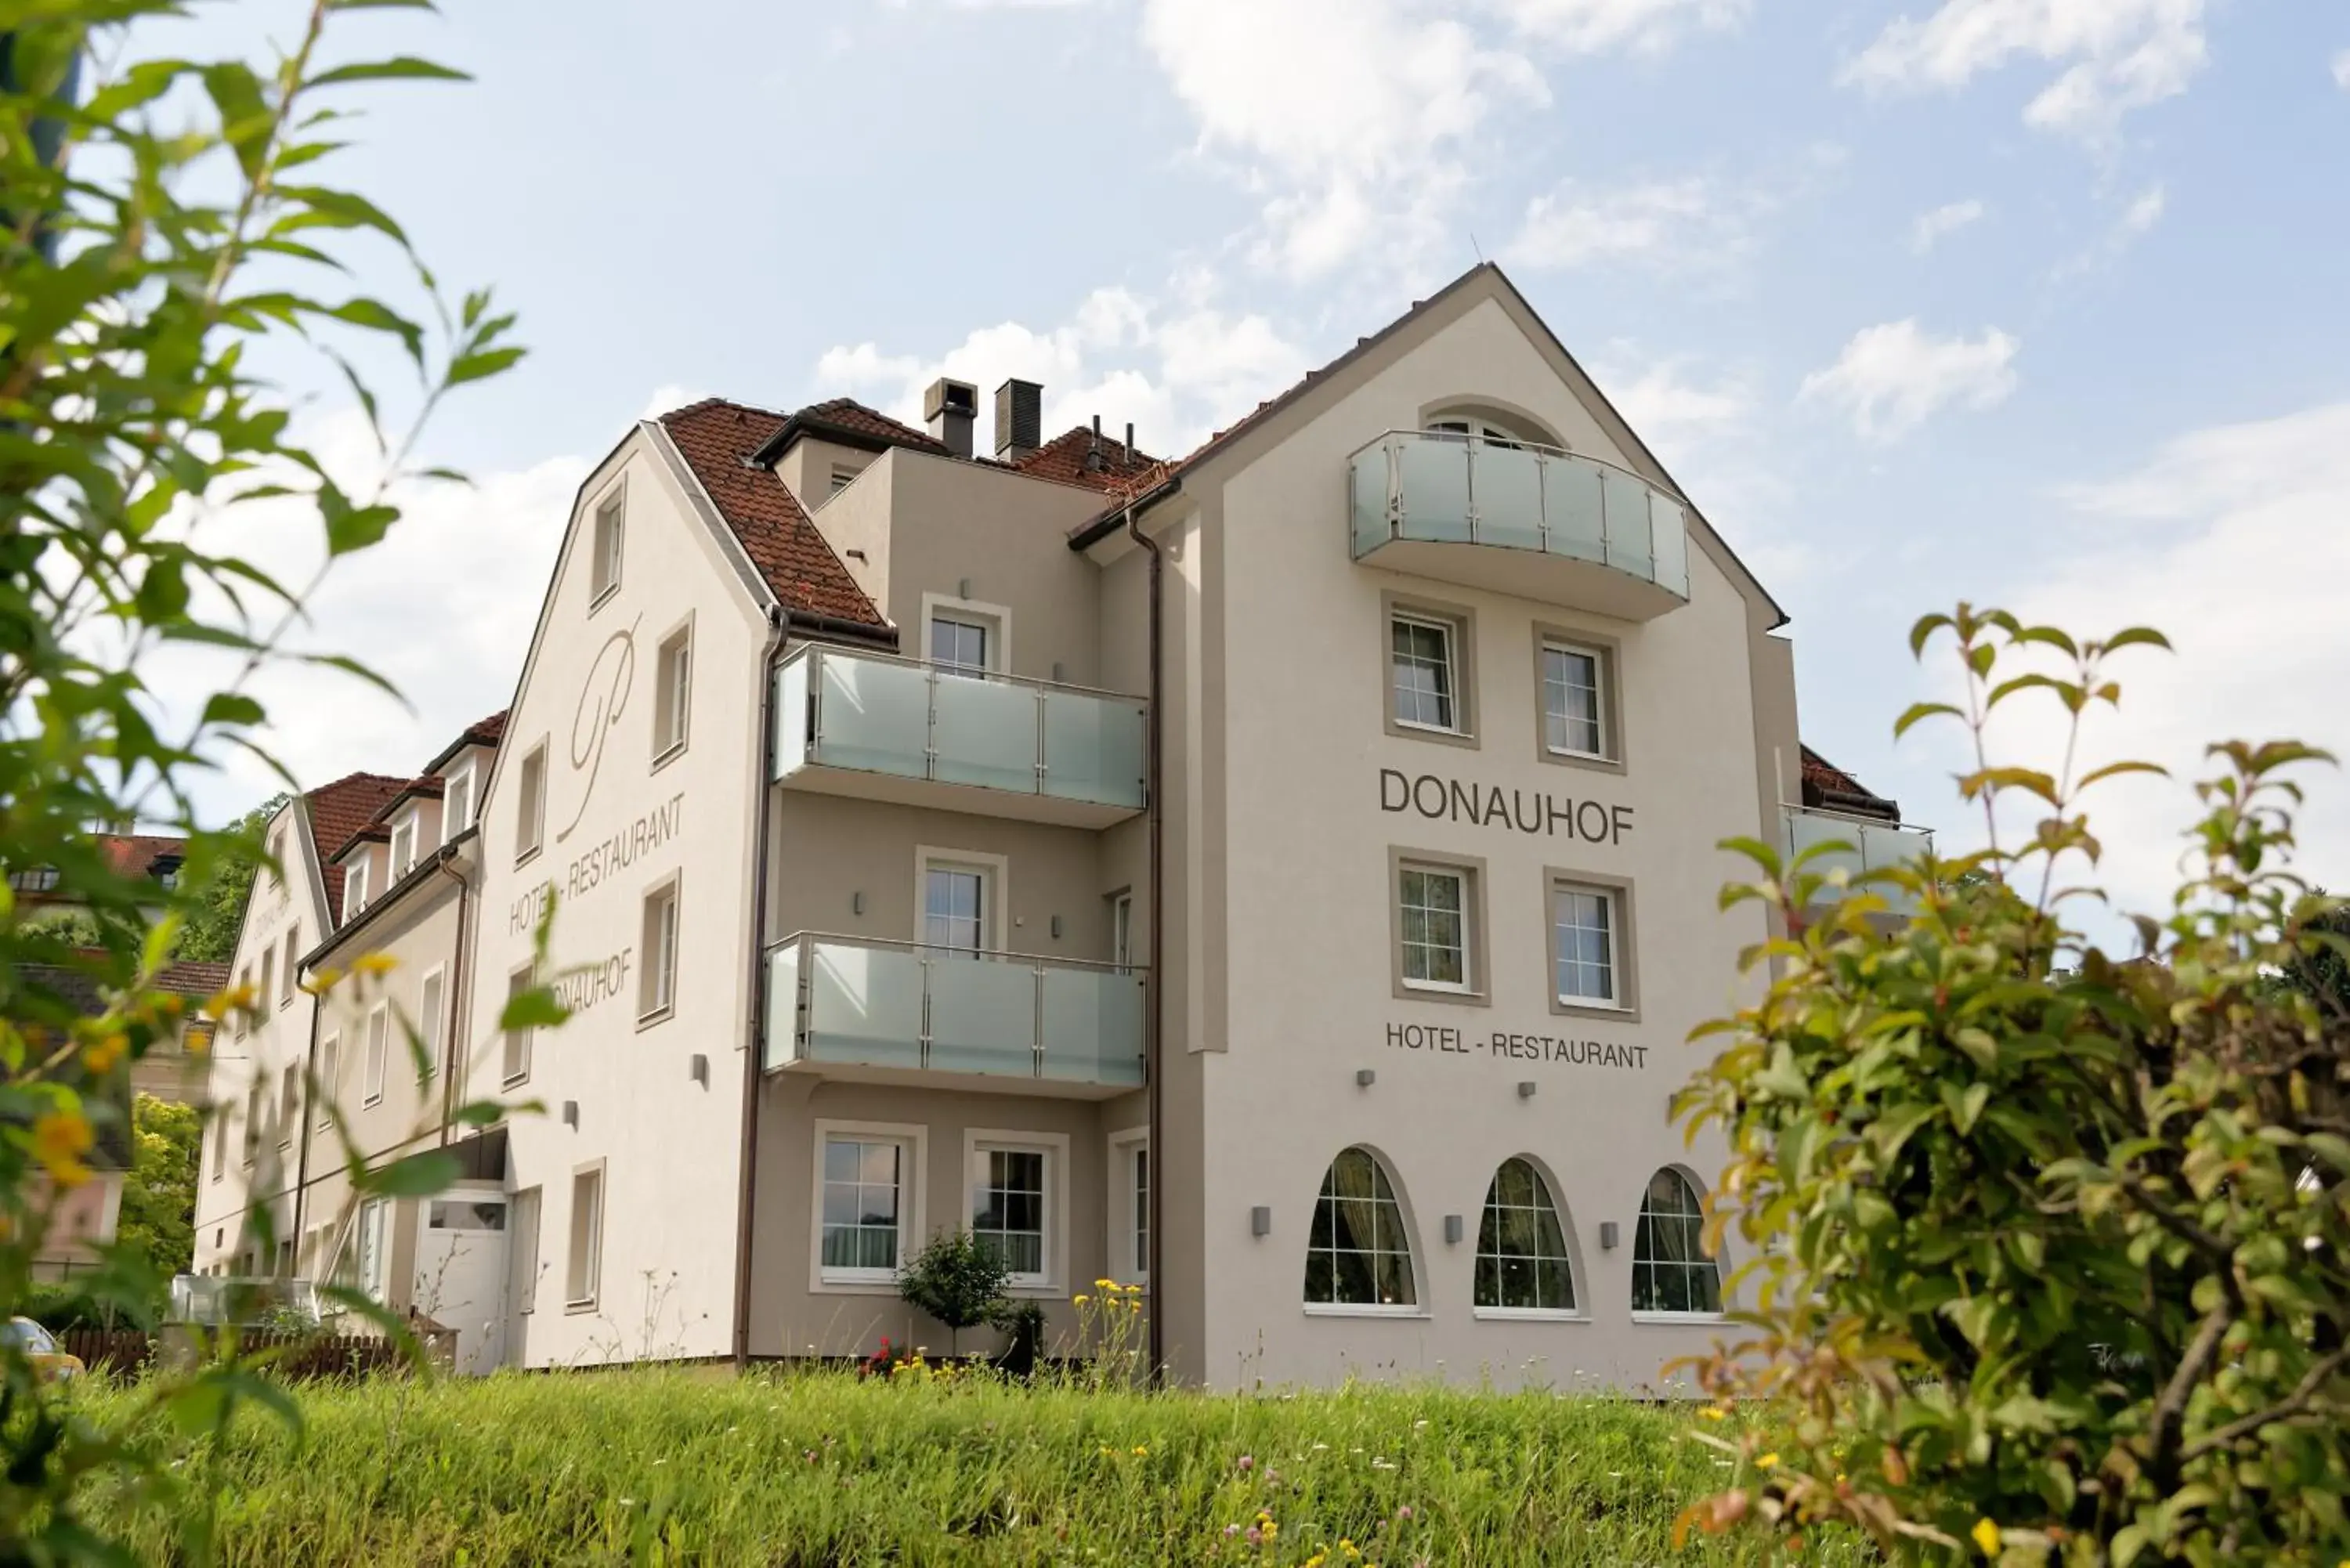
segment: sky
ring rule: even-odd
[[[377,664],[408,694],[404,708],[310,674],[276,681],[280,751],[307,784],[355,769],[407,772],[511,695],[574,488],[637,418],[709,394],[778,409],[846,393],[912,419],[932,377],[1042,381],[1050,431],[1097,415],[1154,453],[1180,452],[1482,259],[1498,261],[1792,617],[1804,739],[1961,850],[1982,835],[1952,790],[1957,732],[1891,737],[1894,716],[1952,684],[1908,653],[1909,624],[1963,597],[2089,635],[2150,622],[2178,647],[2117,659],[2125,705],[2087,738],[2084,757],[2147,756],[2180,780],[2116,782],[2092,809],[2116,900],[2144,909],[2166,900],[2208,741],[2287,735],[2350,752],[2350,318],[2341,286],[2350,216],[2350,5],[2305,0],[693,0],[443,3],[441,14],[354,13],[337,55],[422,54],[472,72],[473,84],[362,89],[359,146],[332,168],[399,216],[443,279],[494,285],[533,354],[514,374],[460,396],[427,434],[426,454],[471,472],[474,489],[421,492],[390,544],[338,567],[315,605],[314,634]],[[158,30],[140,47],[201,53],[291,36],[294,6],[243,0]],[[2332,769],[2307,774],[2303,869],[2350,888],[2350,794]],[[331,384],[289,358],[283,372],[321,447],[357,458],[365,437]],[[2064,741],[2057,714],[2016,704],[1995,737],[2002,760],[2053,767]],[[310,548],[300,519],[268,514],[231,524],[273,561]],[[253,769],[228,773],[203,798],[225,814],[269,788]]]

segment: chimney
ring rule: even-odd
[[[1001,461],[1014,461],[1035,452],[1041,444],[1041,384],[1014,379],[1005,380],[995,391],[995,457]]]
[[[944,444],[954,456],[966,459],[972,457],[977,397],[975,385],[942,378],[927,389],[924,400],[924,414],[929,433]]]
[[[1101,450],[1101,423],[1099,415],[1096,413],[1093,417],[1088,448],[1084,465],[1087,472],[1099,472],[1105,466]]]

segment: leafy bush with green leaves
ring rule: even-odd
[[[1769,982],[1754,1004],[1701,1032],[1726,1047],[1678,1098],[1679,1113],[1726,1132],[1732,1155],[1709,1206],[1712,1239],[1741,1238],[1747,1335],[1692,1368],[1716,1401],[1762,1401],[1770,1418],[1738,1441],[1701,1426],[1696,1435],[1734,1456],[1730,1486],[1684,1516],[1682,1529],[1762,1532],[1780,1548],[1825,1521],[1866,1528],[1895,1561],[2337,1565],[2350,1545],[2350,1021],[2275,978],[2345,940],[2322,929],[2334,909],[2291,872],[2298,789],[2283,774],[2324,755],[2296,742],[2217,744],[2170,910],[2128,920],[2139,950],[2116,957],[2065,922],[2101,853],[2084,800],[2138,762],[2080,768],[2082,722],[2121,694],[2106,666],[2132,646],[2168,646],[2143,628],[2091,642],[1967,606],[1918,623],[1912,646],[1955,641],[1965,704],[1918,703],[1899,724],[1956,716],[1973,742],[1960,793],[1982,809],[1989,848],[1970,856],[1845,880],[1756,842],[1739,843],[1762,874],[1723,899],[1765,901],[1790,932],[1747,955]],[[2009,701],[2054,699],[2069,714],[2070,734],[2055,772],[1992,762],[1985,725]],[[1883,887],[1915,899],[1914,917],[1893,919]],[[2035,819],[2018,839],[2009,819],[2026,802]]]
[[[998,1250],[967,1230],[940,1232],[902,1266],[898,1281],[900,1298],[956,1333],[990,1321],[1004,1305],[1009,1273]]]

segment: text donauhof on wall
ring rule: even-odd
[[[1422,817],[1506,828],[1534,836],[1570,838],[1591,843],[1619,844],[1633,828],[1634,807],[1592,800],[1560,799],[1546,793],[1448,780],[1430,773],[1412,776],[1397,769],[1379,769],[1380,808],[1387,813],[1415,812]]]

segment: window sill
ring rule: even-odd
[[[1480,748],[1479,737],[1474,732],[1412,722],[1395,718],[1390,714],[1388,722],[1388,733],[1399,738],[1429,741],[1472,749]]]
[[[893,1296],[899,1294],[895,1276],[842,1276],[819,1274],[812,1289],[816,1293],[859,1295]]]
[[[1629,1315],[1632,1323],[1638,1325],[1717,1325],[1726,1324],[1729,1320],[1725,1314],[1719,1313],[1634,1310]]]
[[[502,1079],[502,1089],[513,1089],[528,1082],[529,1072],[525,1070],[520,1074],[507,1075]]]
[[[1583,1017],[1625,1023],[1637,1023],[1640,1021],[1638,1007],[1584,999],[1571,999],[1554,995],[1551,1002],[1551,1011],[1554,1015]]]
[[[649,772],[656,774],[684,754],[687,749],[687,742],[680,740],[656,754],[652,760]]]
[[[518,868],[528,864],[540,855],[543,846],[539,845],[533,845],[517,850],[514,864]]]
[[[1304,1303],[1303,1312],[1308,1317],[1358,1318],[1402,1321],[1427,1321],[1432,1319],[1431,1312],[1418,1306],[1317,1303]]]
[[[1402,1002],[1489,1007],[1492,1000],[1488,993],[1474,989],[1437,986],[1399,980],[1394,986],[1394,998]]]
[[[361,1110],[369,1109],[380,1106],[384,1097],[380,1092],[362,1098]]]
[[[671,1003],[648,1012],[640,1013],[636,1020],[635,1028],[639,1032],[651,1028],[668,1021],[674,1016],[674,1004]]]
[[[1571,1309],[1537,1309],[1480,1306],[1472,1309],[1473,1316],[1479,1320],[1511,1322],[1534,1322],[1569,1324],[1590,1324],[1593,1320],[1589,1314]]]
[[[617,578],[592,592],[588,612],[591,615],[616,596],[621,586],[620,580]]]
[[[1554,748],[1545,744],[1540,748],[1539,758],[1546,763],[1578,768],[1622,776],[1627,773],[1626,763],[1619,757]]]
[[[567,1315],[581,1315],[594,1313],[598,1307],[598,1301],[592,1297],[584,1300],[567,1301],[565,1304],[564,1311]]]

